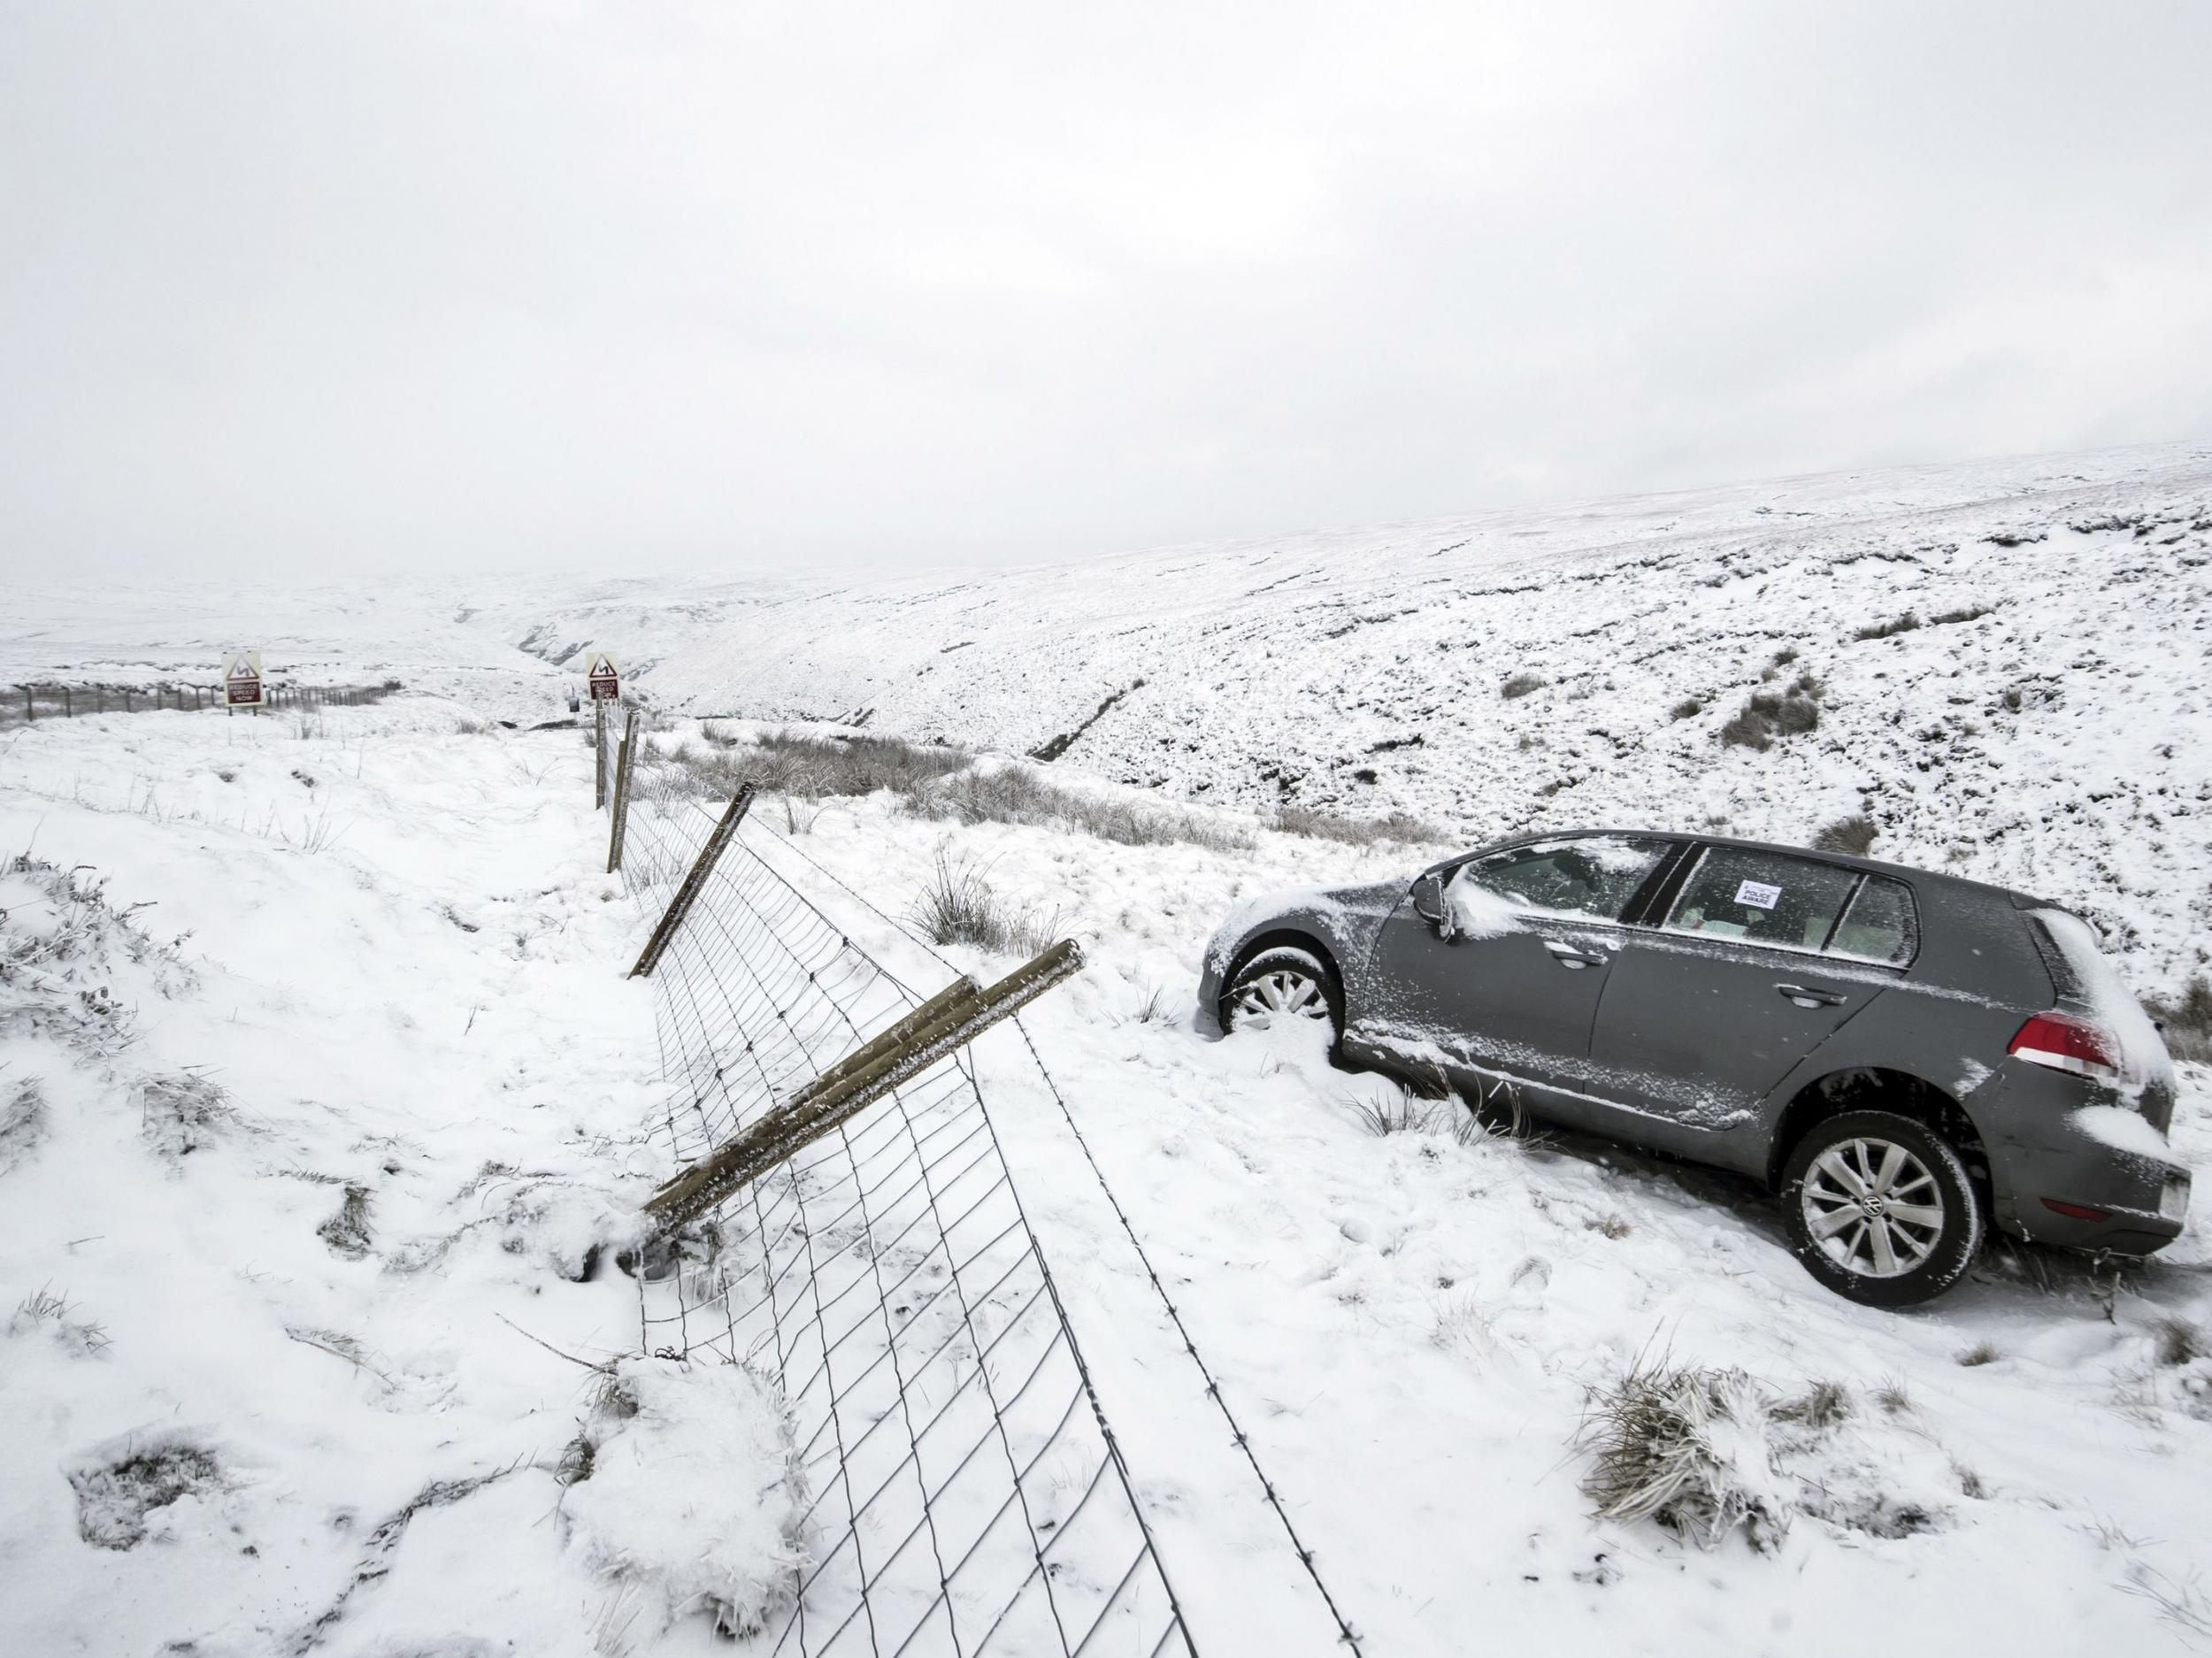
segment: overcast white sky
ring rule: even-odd
[[[2208,0],[1872,4],[765,4],[742,0],[0,0],[0,572],[443,570],[544,565],[745,572],[800,564],[1028,559],[1818,469],[2212,435],[2212,5]]]

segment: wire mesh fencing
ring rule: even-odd
[[[646,1351],[714,1354],[763,1367],[778,1379],[793,1416],[808,1484],[809,1558],[786,1621],[762,1638],[763,1650],[795,1654],[1190,1654],[1183,1618],[1042,1252],[1022,1207],[972,1071],[964,1055],[926,1074],[752,1183],[672,1240],[667,1257],[641,1265],[641,1337]],[[920,1002],[749,847],[741,832],[721,857],[654,971],[665,1096],[654,1125],[680,1163],[692,1163]],[[649,912],[672,894],[714,828],[715,812],[641,771],[626,833],[625,879]]]

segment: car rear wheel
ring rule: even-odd
[[[1265,1029],[1310,1022],[1326,1025],[1333,1054],[1344,1029],[1341,993],[1328,965],[1312,952],[1292,947],[1275,947],[1258,953],[1236,971],[1223,1001],[1224,1030]]]
[[[1814,1125],[1790,1155],[1781,1187],[1785,1218],[1793,1252],[1812,1276],[1843,1297],[1865,1305],[1891,1309],[1918,1304],[1942,1293],[1967,1272],[1981,1246],[1985,1225],[1983,1205],[1956,1150],[1924,1124],[1895,1113],[1869,1110],[1847,1113]]]

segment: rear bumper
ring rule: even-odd
[[[2065,1077],[2011,1063],[2006,1067],[2001,1109],[1983,1117],[1996,1132],[1985,1133],[1998,1223],[2018,1235],[2059,1247],[2136,1256],[2151,1255],[2173,1240],[2185,1229],[2191,1194],[2191,1172],[2165,1151],[2165,1139],[2145,1120],[2114,1107],[2111,1095]],[[2131,1130],[2118,1136],[2096,1129],[2101,1119]]]

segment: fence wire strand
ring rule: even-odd
[[[806,1565],[787,1617],[761,1638],[759,1650],[801,1658],[820,1655],[1184,1654],[1194,1650],[1116,1441],[969,1067],[941,1065],[755,1182],[677,1239],[672,1271],[641,1280],[641,1341],[646,1352],[711,1353],[772,1374],[791,1412],[808,1491]],[[922,1000],[850,940],[740,836],[726,850],[656,970],[657,1023],[666,1093],[652,1127],[680,1163],[695,1160]],[[666,901],[711,832],[716,815],[640,767],[626,839],[625,880],[648,912]]]

